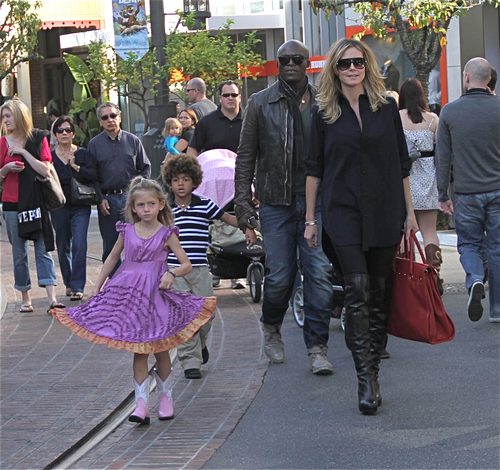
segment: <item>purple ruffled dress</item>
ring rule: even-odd
[[[101,343],[117,349],[124,349],[137,353],[152,353],[168,350],[190,339],[212,316],[216,303],[215,297],[198,297],[188,293],[171,290],[159,290],[159,284],[162,276],[168,268],[166,263],[168,252],[164,248],[165,243],[172,234],[178,232],[176,227],[161,227],[151,238],[145,239],[138,237],[133,224],[118,222],[115,226],[124,239],[124,259],[120,267],[99,293],[80,306],[68,309],[53,309],[51,312],[59,321],[81,337],[96,343]]]

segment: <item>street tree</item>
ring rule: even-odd
[[[174,32],[167,37],[166,54],[166,78],[172,84],[177,84],[181,90],[191,77],[201,77],[207,85],[208,95],[213,96],[219,84],[225,80],[241,81],[244,76],[253,77],[251,68],[262,64],[263,59],[255,50],[256,45],[260,42],[255,32],[250,32],[234,43],[230,33],[230,27],[233,21],[229,20],[222,27],[215,32],[201,30],[194,32]],[[183,23],[189,26],[190,17],[182,19]]]
[[[37,52],[37,33],[41,26],[41,22],[35,10],[41,6],[40,1],[18,0],[0,0],[0,82],[16,68],[20,64],[38,57]]]
[[[352,7],[360,16],[362,24],[365,28],[365,32],[360,34],[371,33],[377,37],[385,37],[389,32],[393,31],[397,33],[403,48],[414,68],[416,77],[421,81],[427,92],[429,73],[437,64],[441,56],[442,49],[446,44],[447,32],[452,18],[464,14],[472,8],[485,4],[489,4],[499,8],[500,0],[382,0],[376,1],[354,0],[309,0],[311,6],[316,13],[321,9],[328,15],[332,13],[338,15],[344,12],[345,7]]]

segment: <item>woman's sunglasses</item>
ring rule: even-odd
[[[299,55],[293,55],[291,56],[280,56],[279,55],[278,60],[281,66],[285,66],[289,64],[290,60],[296,65],[301,65],[307,58],[303,56]]]
[[[345,71],[349,69],[353,64],[356,69],[360,70],[364,68],[366,64],[366,62],[364,58],[352,58],[350,59],[342,59],[338,60],[337,65],[336,63],[337,67],[340,71]]]
[[[59,134],[67,133],[69,134],[73,132],[73,129],[69,128],[58,128],[57,130],[56,128],[56,133]]]

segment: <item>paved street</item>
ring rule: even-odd
[[[310,374],[300,330],[288,315],[284,327],[287,364],[269,367],[261,352],[262,340],[259,325],[260,305],[252,303],[247,291],[233,291],[225,287],[217,289],[218,309],[210,342],[211,357],[202,380],[185,380],[178,365],[174,366],[173,377],[176,418],[166,423],[153,418],[150,426],[136,426],[126,421],[90,452],[73,464],[70,468],[245,468],[467,468],[488,469],[499,468],[499,325],[487,322],[487,310],[481,322],[471,324],[466,317],[466,296],[460,283],[463,277],[454,248],[446,247],[443,276],[448,283],[445,302],[457,328],[457,337],[453,342],[432,346],[391,338],[388,347],[393,357],[383,363],[381,382],[384,404],[376,417],[361,417],[356,406],[356,384],[353,365],[337,320],[332,321],[329,357],[334,362],[335,374],[330,377],[315,377]],[[46,299],[43,289],[33,288],[34,314],[18,313],[20,298],[12,288],[10,246],[1,226],[0,238],[2,297],[6,307],[1,323],[1,468],[26,469],[45,467],[99,424],[126,399],[131,397],[131,355],[88,343],[74,336],[45,313]],[[94,280],[99,269],[100,240],[94,217],[89,234],[89,281]],[[58,285],[59,299],[64,299],[63,287]],[[153,414],[157,397],[153,392]]]

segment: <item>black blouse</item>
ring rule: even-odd
[[[409,176],[411,162],[408,156],[404,133],[397,105],[392,98],[376,112],[372,112],[367,96],[363,95],[359,99],[359,108],[363,129],[361,130],[355,113],[345,98],[341,98],[341,116],[334,124],[327,124],[316,106],[313,110],[310,152],[306,161],[306,175],[314,176],[322,179],[321,196],[323,226],[335,246],[360,245],[365,250],[371,247],[387,247],[398,243],[406,214],[404,193],[402,179]]]
[[[68,165],[66,165],[60,160],[55,151],[52,151],[52,160],[60,181],[62,189],[67,201],[66,205],[70,205],[71,195],[70,183],[72,177],[85,184],[91,184],[92,182],[97,180],[97,176],[90,163],[89,165],[91,157],[88,151],[84,148],[78,147],[75,153],[75,164],[80,166],[80,172],[76,171]]]

